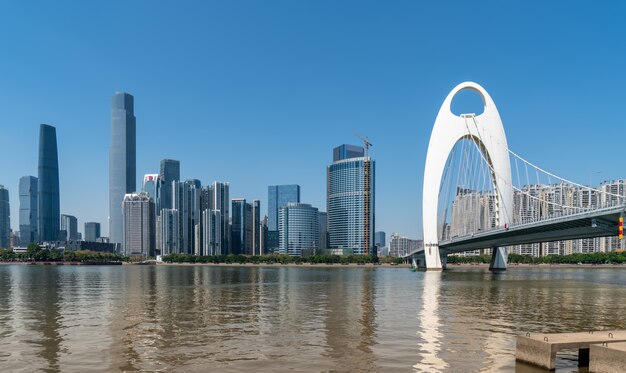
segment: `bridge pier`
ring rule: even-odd
[[[508,255],[504,247],[498,247],[492,249],[492,256],[489,268],[490,271],[503,271],[507,269]]]
[[[442,257],[439,249],[438,244],[431,243],[429,244],[425,244],[424,252],[426,269],[428,271],[443,271],[442,261]]]

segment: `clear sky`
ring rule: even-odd
[[[156,173],[163,157],[181,160],[181,178],[199,178],[204,185],[216,180],[231,182],[231,197],[260,198],[266,211],[268,185],[300,183],[303,201],[325,210],[326,166],[332,161],[332,148],[343,143],[360,144],[353,131],[369,136],[376,165],[376,229],[421,238],[421,193],[427,145],[434,120],[445,96],[458,83],[468,80],[479,82],[492,96],[503,120],[510,148],[529,160],[564,177],[585,183],[625,177],[624,141],[626,98],[626,1],[533,1],[513,2],[491,1],[283,1],[157,1],[51,2],[28,1],[0,2],[0,182],[10,190],[12,229],[18,229],[18,177],[37,174],[38,124],[47,123],[57,127],[60,170],[61,212],[78,216],[80,232],[85,221],[99,221],[107,235],[108,197],[108,150],[110,142],[110,98],[116,90],[134,94],[137,123],[137,186],[144,173]],[[477,112],[471,96],[454,105],[460,112]]]

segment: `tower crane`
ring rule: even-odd
[[[373,146],[373,144],[369,142],[368,137],[366,136],[364,137],[355,132],[353,132],[353,134],[364,142],[366,154],[366,157],[369,157],[369,147]]]

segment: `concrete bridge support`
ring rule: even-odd
[[[492,252],[492,256],[489,268],[490,271],[503,271],[507,269],[508,254],[505,248],[501,247],[496,247],[498,248],[493,248]]]

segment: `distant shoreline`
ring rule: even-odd
[[[202,266],[225,267],[292,267],[315,268],[401,268],[411,268],[411,264],[395,264],[385,263],[377,264],[367,263],[363,264],[351,263],[347,264],[335,263],[304,263],[300,264],[292,263],[287,263],[283,264],[279,263],[171,263],[161,262],[157,263],[117,262],[65,262],[61,261],[57,262],[43,261],[0,261],[0,265],[26,265],[49,266],[95,266],[102,265],[106,266],[115,265],[147,265],[170,266]],[[626,264],[515,264],[509,263],[507,269],[512,270],[519,268],[554,269],[606,269],[611,268],[622,269],[626,269]],[[484,269],[490,266],[486,263],[454,263],[446,265],[448,270],[473,268],[478,269]],[[419,268],[418,271],[424,271],[424,268]]]
[[[411,264],[400,264],[394,265],[386,263],[376,264],[369,263],[363,264],[351,263],[347,264],[335,263],[301,263],[303,264],[289,263],[282,264],[280,263],[174,263],[158,262],[157,266],[205,266],[228,267],[319,267],[342,268],[366,267],[369,268],[410,268]]]

